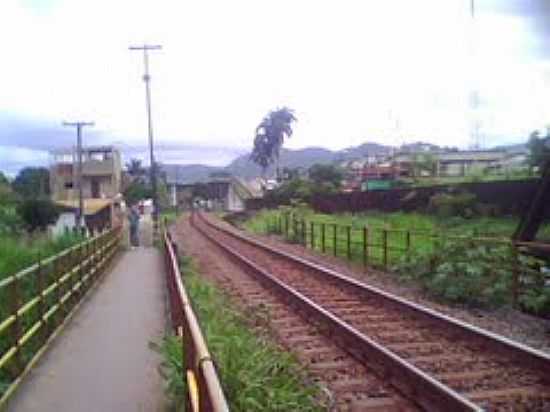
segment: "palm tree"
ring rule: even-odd
[[[145,170],[143,166],[142,165],[142,161],[139,159],[132,158],[129,162],[126,163],[126,167],[127,171],[128,174],[134,177],[139,177],[145,174]]]
[[[292,109],[283,106],[282,108],[270,111],[261,122],[256,129],[254,141],[254,147],[250,158],[261,167],[264,173],[268,166],[275,161],[276,165],[276,172],[277,180],[279,180],[279,160],[280,150],[284,142],[284,138],[288,138],[293,134],[292,123],[297,120]]]

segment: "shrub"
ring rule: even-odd
[[[50,200],[36,199],[26,199],[17,208],[17,212],[21,217],[30,232],[37,230],[35,229],[45,230],[48,225],[55,223],[59,215],[59,210]]]
[[[472,217],[474,213],[476,201],[476,197],[474,194],[466,192],[456,193],[457,194],[449,193],[440,193],[433,195],[430,199],[428,209],[440,217],[445,218],[453,216]]]

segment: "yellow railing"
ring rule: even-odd
[[[175,333],[182,338],[183,350],[185,354],[183,366],[188,387],[186,410],[205,412],[224,412],[229,410],[217,372],[203,336],[196,316],[193,310],[182,280],[177,254],[177,249],[168,232],[164,229],[163,238],[165,255],[168,292],[169,296],[172,325]]]
[[[88,239],[55,255],[43,260],[19,272],[0,281],[0,363],[0,411],[4,408],[8,400],[23,378],[43,353],[51,341],[60,331],[74,312],[88,290],[94,285],[106,266],[114,256],[118,248],[120,237],[120,229],[111,229]]]

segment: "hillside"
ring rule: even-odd
[[[280,167],[296,168],[300,167],[306,169],[317,163],[326,164],[361,158],[369,154],[375,154],[388,153],[391,147],[373,143],[366,143],[359,146],[347,148],[339,151],[333,151],[323,148],[314,147],[294,150],[290,149],[282,149],[280,159]],[[238,157],[225,167],[215,167],[202,165],[198,164],[194,165],[185,165],[163,164],[163,169],[166,173],[169,182],[191,183],[207,180],[210,174],[217,171],[225,171],[230,173],[235,176],[246,178],[258,177],[262,174],[261,168],[249,160],[251,155],[247,153]],[[266,171],[266,176],[275,176],[275,168],[272,164]]]
[[[389,154],[393,147],[370,142],[336,151],[318,147],[313,147],[295,150],[282,148],[279,167],[300,168],[307,169],[316,163],[327,164],[359,159],[374,155]],[[218,171],[226,171],[237,177],[250,178],[260,176],[262,172],[260,167],[250,161],[250,153],[236,157],[227,167],[214,167],[197,164],[191,165],[164,164],[162,168],[166,171],[169,182],[190,183],[204,181],[208,179],[211,173]],[[493,149],[513,151],[526,148],[524,144],[497,146]],[[410,150],[428,146],[434,149],[439,149],[439,146],[418,142],[404,146]],[[266,170],[266,176],[271,177],[275,175],[275,169],[273,165]]]

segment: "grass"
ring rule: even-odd
[[[190,260],[184,257],[182,271],[185,275],[185,282],[211,353],[214,358],[230,408],[235,411],[318,411],[322,410],[315,402],[317,395],[317,388],[313,386],[306,386],[299,366],[292,355],[282,351],[272,343],[266,333],[251,326],[257,314],[242,314],[236,309],[225,295],[198,275]],[[164,374],[167,392],[176,403],[182,406],[186,390],[183,380],[181,341],[173,336],[168,336],[160,343],[159,348],[164,360]]]
[[[544,274],[536,268],[546,265],[543,261],[524,255],[516,256],[509,240],[518,223],[516,218],[481,217],[468,219],[457,217],[444,219],[417,213],[377,213],[328,215],[315,213],[311,209],[295,207],[278,210],[263,210],[244,223],[245,229],[258,234],[274,233],[282,235],[290,242],[301,243],[310,248],[353,261],[392,270],[404,281],[410,280],[414,281],[435,297],[444,301],[477,306],[497,306],[505,304],[519,304],[531,312],[539,314],[550,314],[550,289],[544,286]],[[548,225],[541,228],[542,236],[548,236],[550,229]],[[368,227],[366,249],[364,239],[364,227]]]
[[[0,238],[0,280],[16,273],[36,263],[39,258],[46,258],[59,252],[73,245],[82,240],[81,236],[70,234],[63,235],[53,239],[44,236],[31,238],[25,238],[21,236],[3,234]],[[18,283],[19,305],[21,305],[37,294],[39,284],[37,278],[33,276],[27,276]],[[13,290],[11,286],[0,289],[0,323],[13,311],[12,304]],[[17,369],[13,365],[13,360],[8,365],[0,371],[0,397],[4,393],[16,374]],[[39,342],[37,336],[28,341],[21,350],[21,359],[23,364],[29,361],[38,348]],[[38,306],[21,316],[21,329],[25,330],[38,319]],[[11,329],[7,329],[0,337],[0,357],[13,344],[10,335]]]
[[[392,213],[370,212],[353,215],[349,213],[332,215],[317,213],[307,208],[296,208],[276,210],[262,210],[244,223],[244,229],[254,233],[263,234],[282,231],[283,235],[287,235],[286,220],[278,217],[285,213],[290,216],[289,223],[294,216],[298,219],[298,225],[289,224],[287,240],[304,243],[303,236],[307,245],[319,251],[323,250],[322,232],[324,227],[325,236],[324,243],[325,252],[359,262],[366,258],[367,262],[376,266],[390,266],[398,262],[407,251],[424,253],[436,251],[440,241],[434,235],[446,238],[454,236],[474,238],[486,237],[506,239],[510,237],[519,222],[516,218],[483,217],[468,219],[457,217],[442,219],[421,213]],[[363,228],[367,227],[367,253],[365,257]],[[347,235],[348,226],[350,238],[350,247],[348,252]],[[386,257],[383,251],[384,241],[388,248]],[[304,218],[306,225],[304,232],[301,223]],[[311,227],[313,221],[313,237]]]
[[[82,239],[80,235],[66,234],[53,239],[49,238],[45,236],[32,239],[26,239],[21,236],[10,236],[6,235],[0,236],[0,280],[17,272],[37,262],[39,258],[45,258],[55,254],[75,244]]]

